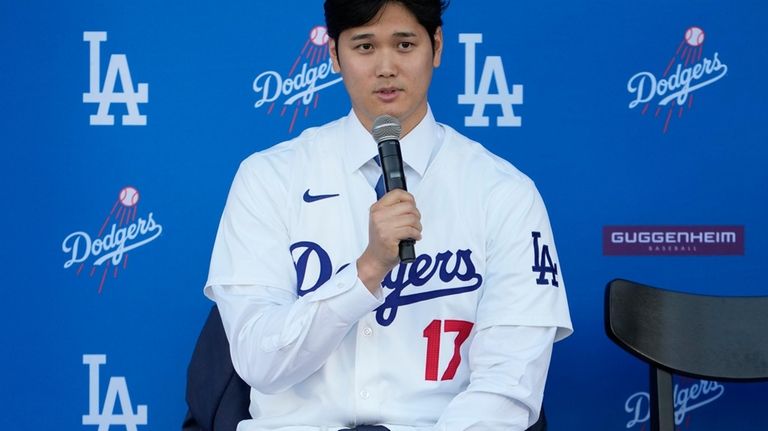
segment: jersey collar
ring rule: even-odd
[[[416,127],[400,141],[401,151],[405,163],[416,171],[422,178],[434,153],[439,146],[441,133],[440,127],[435,120],[429,105],[426,115]],[[345,165],[348,173],[359,169],[366,163],[378,154],[376,143],[370,132],[366,130],[352,110],[344,119],[344,131]]]

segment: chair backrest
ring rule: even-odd
[[[187,378],[186,398],[189,409],[182,425],[182,431],[234,431],[241,420],[250,418],[249,407],[250,388],[236,373],[231,361],[229,346],[218,309],[214,304],[198,338],[188,369]]]
[[[727,297],[698,295],[664,290],[625,280],[610,281],[607,288],[606,320],[608,335],[616,342],[651,364],[682,374],[724,380],[744,380],[768,378],[768,297]]]
[[[768,296],[754,297],[728,297],[699,295],[665,290],[625,280],[618,279],[610,282],[606,288],[605,321],[607,334],[618,345],[648,363],[651,368],[651,412],[652,430],[674,430],[671,373],[706,379],[733,381],[759,381],[768,379]]]

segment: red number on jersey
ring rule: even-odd
[[[437,381],[440,347],[443,325],[443,321],[439,320],[434,320],[423,330],[423,335],[427,340],[425,379],[432,381]],[[454,339],[454,353],[446,369],[441,378],[443,381],[453,379],[461,362],[461,346],[469,337],[473,324],[472,322],[457,320],[445,320],[444,332],[457,332],[456,337]]]

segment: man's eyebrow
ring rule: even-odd
[[[364,40],[371,39],[375,36],[371,33],[362,33],[360,34],[356,34],[351,37],[350,40],[353,41]]]
[[[367,40],[374,39],[375,35],[372,33],[360,33],[354,35],[349,39],[352,41]],[[398,38],[403,38],[418,37],[417,33],[410,31],[399,31],[393,33],[392,36]]]

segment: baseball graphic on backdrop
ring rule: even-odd
[[[311,30],[310,35],[310,39],[314,45],[318,46],[322,46],[327,44],[329,38],[328,36],[326,27],[322,26],[316,26]]]
[[[688,28],[685,34],[685,39],[687,43],[691,46],[695,47],[701,45],[704,41],[705,35],[702,29],[693,25],[692,27]]]
[[[122,205],[126,207],[131,207],[137,204],[140,196],[138,191],[134,187],[128,186],[121,190],[119,195],[119,199]]]

